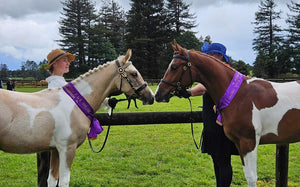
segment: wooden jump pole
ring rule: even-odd
[[[199,122],[203,122],[202,118],[201,111],[194,111],[191,116],[191,112],[142,112],[132,113],[134,112],[126,113],[115,113],[112,115],[112,119],[110,119],[109,115],[106,113],[97,113],[96,112],[95,117],[100,121],[101,125],[105,126],[112,125],[110,126],[123,125],[135,125],[156,124],[167,124],[182,123]]]

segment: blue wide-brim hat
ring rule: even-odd
[[[226,48],[223,44],[217,43],[211,43],[207,48],[205,52],[206,54],[213,53],[218,53],[223,55],[227,63],[229,63],[229,59],[227,55],[226,54]]]

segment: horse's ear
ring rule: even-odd
[[[177,46],[177,43],[175,39],[174,40],[173,42],[174,44],[171,43],[172,47],[174,52],[177,51],[176,44]]]
[[[178,52],[179,51],[183,48],[175,41],[177,40],[174,40],[174,42],[174,43]]]
[[[130,59],[132,54],[132,50],[130,49],[128,49],[125,56],[125,62],[126,62]]]
[[[177,45],[177,43],[175,39],[174,40],[174,45]]]
[[[173,47],[174,52],[178,52],[180,48],[180,46],[176,41],[174,38],[174,44],[172,44],[172,49]]]

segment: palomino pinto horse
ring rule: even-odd
[[[202,83],[213,100],[217,105],[226,136],[235,144],[239,151],[243,166],[244,173],[247,180],[248,186],[256,186],[257,176],[257,148],[259,144],[272,144],[291,143],[300,141],[300,86],[299,81],[284,83],[276,83],[267,81],[262,79],[245,77],[232,68],[228,67],[222,62],[206,54],[193,50],[189,51],[183,48],[175,42],[173,48],[175,55],[164,75],[162,81],[159,85],[155,95],[156,101],[161,102],[168,102],[173,93],[179,89],[185,89],[194,82]],[[227,106],[219,108],[221,100],[223,101],[227,99]],[[224,98],[224,95],[231,96],[230,99]],[[234,89],[226,89],[229,87]],[[190,69],[190,71],[185,70]]]
[[[21,154],[38,152],[46,150],[51,150],[51,156],[50,171],[48,179],[48,186],[56,186],[59,176],[59,186],[68,186],[70,179],[70,171],[72,163],[76,150],[84,141],[90,128],[91,121],[80,109],[66,92],[61,88],[47,89],[34,93],[19,93],[0,89],[0,109],[1,113],[0,120],[0,150],[10,153],[16,153]],[[72,81],[72,83],[79,93],[83,96],[94,111],[97,111],[104,100],[111,93],[120,89],[124,93],[134,96],[143,101],[143,104],[153,104],[154,100],[154,96],[152,91],[146,84],[138,71],[129,60],[131,56],[131,50],[128,50],[125,56],[118,57],[118,60],[107,63],[91,70]]]

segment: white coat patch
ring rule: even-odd
[[[80,90],[80,93],[82,96],[89,95],[91,94],[93,90],[92,89],[88,82],[87,82],[84,80],[83,80],[78,83],[74,84],[74,85],[77,90]]]
[[[72,134],[71,125],[71,114],[74,108],[75,104],[73,100],[62,90],[61,91],[60,89],[59,94],[60,101],[57,106],[53,108],[49,111],[52,115],[55,121],[55,127],[52,139],[51,138],[50,146],[58,145],[57,144],[58,142],[63,144],[67,147],[68,140],[71,134]]]
[[[279,123],[283,117],[286,113],[287,112],[292,109],[300,109],[300,84],[294,81],[295,82],[279,83],[270,82],[274,89],[276,93],[278,100],[276,104],[274,106],[261,109],[260,110],[256,108],[253,103],[252,117],[252,121],[255,128],[255,129],[261,131],[259,132],[255,132],[261,134],[261,136],[266,134],[271,133],[278,135],[278,127]],[[248,83],[253,81],[254,80],[249,80]],[[256,80],[263,80],[261,79],[253,79]],[[261,126],[261,130],[260,128],[259,126]],[[258,118],[260,119],[255,119]]]
[[[29,105],[25,103],[20,103],[18,104],[22,106],[26,109],[30,119],[30,127],[31,129],[34,125],[34,120],[35,118],[40,112],[47,111],[44,107],[40,108],[34,108]]]

